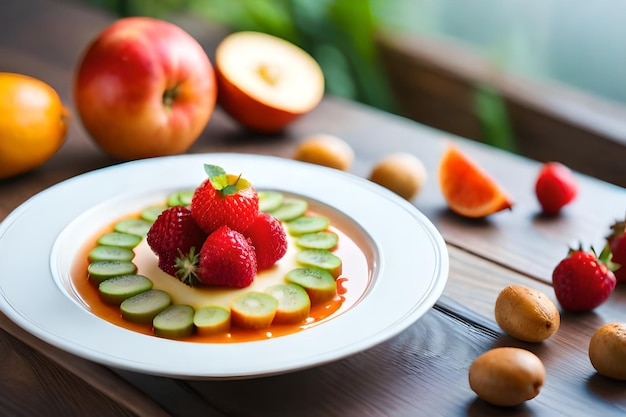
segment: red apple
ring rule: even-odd
[[[75,104],[84,127],[105,152],[113,156],[124,159],[134,159],[182,153],[194,143],[207,125],[215,107],[217,91],[214,69],[205,51],[195,39],[180,27],[165,21],[144,17],[131,17],[118,20],[103,31],[89,44],[76,71],[73,89]]]
[[[216,76],[218,84],[218,102],[223,109],[241,124],[251,130],[264,133],[273,133],[280,130],[293,120],[315,108],[322,99],[324,92],[324,76],[318,63],[306,52],[292,43],[277,37],[257,32],[237,32],[228,36],[220,42],[216,51],[215,62]]]

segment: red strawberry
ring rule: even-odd
[[[618,282],[626,282],[626,220],[618,222],[611,226],[612,234],[606,238],[612,253],[612,262],[620,266],[613,272]]]
[[[244,235],[249,238],[255,248],[258,270],[263,270],[271,267],[287,253],[287,240],[286,233],[281,222],[272,216],[263,212],[259,212],[255,220],[245,231]]]
[[[598,258],[593,250],[586,252],[581,249],[575,250],[570,250],[568,256],[559,263],[554,270],[552,278],[556,297],[563,309],[574,312],[591,311],[606,301],[616,285],[616,278],[611,270],[610,253],[607,246]]]
[[[242,288],[251,285],[256,275],[257,269],[256,256],[254,248],[248,239],[240,233],[231,229],[227,226],[222,226],[209,235],[201,249],[199,256],[199,264],[196,270],[197,276],[202,283],[206,285]]]
[[[198,226],[193,219],[190,211],[187,207],[181,206],[177,206],[166,209],[162,212],[155,221],[148,232],[146,240],[153,252],[157,255],[159,268],[171,275],[176,276],[183,281],[187,281],[188,273],[180,271],[180,263],[184,261],[193,263],[193,255],[198,253],[204,242],[206,235]]]
[[[222,168],[212,165],[205,165],[205,170],[209,177],[195,190],[191,204],[192,215],[196,222],[206,233],[210,233],[222,226],[226,225],[239,232],[243,232],[255,220],[258,210],[258,194],[249,182],[240,176],[227,175]]]
[[[545,214],[553,215],[558,214],[562,207],[573,201],[578,192],[578,186],[575,177],[569,168],[562,164],[557,162],[549,162],[544,164],[538,175],[535,186],[535,190],[537,198]]]

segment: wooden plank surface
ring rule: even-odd
[[[560,416],[583,415],[619,416],[626,412],[625,384],[608,380],[595,374],[587,355],[587,344],[592,333],[608,319],[620,314],[626,298],[626,288],[620,288],[610,301],[593,313],[582,315],[563,315],[561,328],[554,337],[542,343],[522,343],[502,333],[493,319],[493,306],[498,293],[506,285],[519,283],[531,286],[554,298],[549,286],[540,282],[529,282],[528,278],[506,268],[499,268],[462,250],[451,248],[451,264],[450,279],[443,296],[434,309],[408,329],[389,341],[359,354],[327,365],[283,375],[247,380],[219,381],[185,381],[188,386],[220,413],[230,416],[287,416],[295,414],[305,416],[413,416],[436,410],[439,415],[451,416],[460,415],[480,416],[494,414],[497,410],[476,399],[468,386],[467,371],[473,359],[490,348],[501,346],[515,346],[527,349],[538,355],[546,365],[548,377],[540,395],[526,405],[506,410],[506,416]],[[162,378],[145,376],[141,383],[147,386],[164,382]],[[576,397],[574,410],[563,398]]]
[[[15,372],[1,380],[0,411],[31,410],[25,403],[28,393],[35,403],[64,408],[79,415],[89,407],[100,407],[103,415],[259,416],[302,415],[372,416],[447,415],[496,415],[501,411],[476,399],[467,382],[467,371],[472,359],[493,346],[518,345],[536,352],[548,367],[548,378],[539,398],[506,412],[513,416],[624,415],[626,385],[596,376],[586,356],[587,341],[594,330],[607,321],[625,320],[626,289],[621,285],[604,306],[587,315],[563,315],[562,327],[554,338],[540,344],[522,344],[501,333],[493,318],[493,304],[500,289],[511,283],[523,283],[541,290],[554,299],[549,280],[553,267],[566,253],[568,244],[600,244],[611,222],[626,212],[626,190],[579,174],[580,198],[557,218],[540,217],[531,187],[540,164],[433,130],[405,119],[328,96],[319,107],[278,135],[253,135],[239,127],[218,108],[201,138],[188,152],[194,153],[237,152],[291,157],[300,141],[312,134],[321,132],[339,135],[352,145],[357,157],[351,172],[366,178],[379,157],[397,151],[413,152],[424,162],[429,176],[425,187],[413,203],[433,221],[448,243],[451,259],[450,278],[441,301],[421,320],[390,341],[346,359],[312,369],[260,379],[229,381],[184,381],[108,369],[60,351],[32,337],[0,314],[0,344],[5,366]],[[0,43],[0,69],[30,73],[50,82],[72,108],[70,89],[73,64],[87,38],[112,21],[109,16],[62,2],[57,4],[46,0],[9,0],[0,4],[0,38],[13,41]],[[448,211],[437,184],[437,165],[449,139],[488,170],[516,200],[515,208],[479,221],[464,220]],[[13,179],[0,181],[0,219],[31,196],[53,184],[82,173],[119,162],[101,153],[74,119],[68,139],[62,150],[39,170]],[[45,39],[28,29],[33,26],[56,26],[65,21],[72,22]],[[49,391],[45,381],[60,380],[58,391]],[[213,45],[216,39],[206,39],[204,45]]]

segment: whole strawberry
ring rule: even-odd
[[[535,186],[535,193],[544,213],[550,215],[557,215],[563,207],[573,201],[578,192],[578,186],[575,177],[569,168],[562,164],[557,162],[548,162],[542,166],[537,178]]]
[[[626,220],[617,222],[611,226],[612,232],[607,238],[607,242],[610,248],[612,255],[612,262],[620,266],[613,272],[618,282],[626,282]]]
[[[192,265],[188,265],[188,271],[181,270],[182,263],[187,262],[193,264],[194,254],[198,253],[207,236],[194,221],[190,210],[184,206],[176,206],[164,210],[157,218],[149,230],[146,239],[147,243],[158,258],[158,265],[161,270],[186,282]]]
[[[574,312],[583,312],[592,310],[605,302],[616,286],[616,279],[611,269],[610,252],[607,246],[598,257],[593,250],[586,252],[582,249],[570,250],[568,256],[557,265],[553,272],[552,278],[556,297],[562,307],[566,310]]]
[[[191,203],[191,211],[193,217],[202,230],[209,234],[218,228],[225,225],[238,232],[242,232],[249,227],[256,217],[258,210],[258,194],[249,182],[240,176],[229,175],[220,167],[213,165],[205,165],[205,170],[209,178],[196,188]]]
[[[197,276],[201,283],[205,285],[241,288],[249,286],[253,281],[257,272],[256,254],[250,241],[242,234],[226,226],[222,226],[209,235],[200,250],[198,267],[196,269]]]
[[[244,235],[249,238],[255,248],[258,270],[263,270],[271,267],[286,254],[288,244],[285,230],[281,222],[269,214],[260,211],[251,225],[245,230]]]

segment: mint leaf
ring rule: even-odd
[[[205,171],[207,174],[211,183],[216,190],[222,190],[228,186],[228,177],[225,170],[220,167],[215,165],[205,164],[204,167]]]

